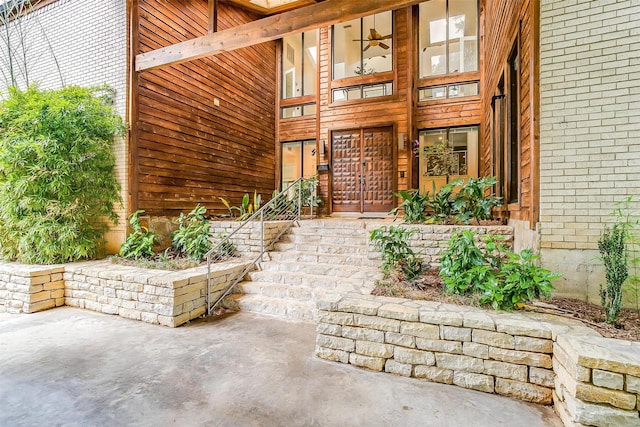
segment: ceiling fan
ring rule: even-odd
[[[392,38],[392,34],[387,35],[383,37],[375,28],[371,28],[370,32],[367,36],[367,39],[355,39],[352,41],[364,41],[368,42],[367,46],[362,50],[365,51],[372,47],[378,46],[383,49],[387,50],[391,47],[388,44],[384,43],[384,40],[388,40]]]

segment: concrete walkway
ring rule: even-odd
[[[286,322],[248,314],[236,314],[217,321],[197,321],[176,330],[71,308],[60,308],[31,315],[0,315],[0,426],[399,426],[493,426],[528,427],[561,425],[551,409],[469,390],[378,373],[320,360],[314,357],[315,326],[311,324]]]

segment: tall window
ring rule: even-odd
[[[389,11],[335,25],[333,29],[333,80],[379,73],[393,70],[393,13]]]
[[[286,99],[312,95],[316,95],[317,67],[317,58],[318,54],[317,49],[318,34],[317,30],[315,30],[284,37],[282,45],[282,99]]]
[[[420,78],[449,74],[477,71],[479,67],[478,62],[478,0],[430,0],[420,4],[419,9],[419,60]]]
[[[285,142],[281,144],[282,162],[282,188],[285,188],[297,179],[301,177],[308,178],[316,174],[316,144],[315,140],[306,140],[304,141]]]
[[[517,203],[519,199],[520,167],[519,168],[520,138],[519,128],[520,118],[519,79],[519,61],[517,40],[508,59],[509,85],[508,97],[509,107],[509,140],[507,156],[507,175],[506,179],[507,189],[507,199],[508,203]]]

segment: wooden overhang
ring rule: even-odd
[[[135,70],[138,72],[186,62],[220,53],[275,40],[297,33],[335,24],[377,13],[401,8],[419,3],[424,0],[326,0],[319,3],[313,4],[266,17],[249,23],[217,32],[213,32],[197,38],[137,55],[135,59]]]

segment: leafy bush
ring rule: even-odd
[[[471,219],[482,220],[487,220],[492,219],[492,214],[491,209],[500,205],[500,199],[493,194],[485,195],[486,190],[496,184],[496,177],[484,177],[477,179],[470,177],[455,196],[452,204],[457,221],[469,224]]]
[[[132,229],[132,232],[128,234],[126,241],[122,245],[119,251],[119,255],[127,259],[147,259],[155,256],[153,247],[157,240],[156,234],[150,231],[145,227],[141,225],[139,217],[145,210],[138,210],[129,216],[129,222]]]
[[[96,257],[104,247],[104,234],[107,230],[109,221],[118,222],[114,206],[121,202],[119,194],[120,187],[114,173],[115,160],[112,150],[114,136],[121,134],[124,128],[121,120],[113,110],[108,88],[84,88],[71,86],[58,90],[39,90],[33,86],[24,91],[11,87],[8,98],[0,104],[0,241],[2,257],[27,263],[58,263]]]
[[[401,205],[393,209],[390,213],[397,216],[401,208],[404,213],[404,222],[409,223],[420,223],[425,222],[427,218],[426,211],[427,203],[429,199],[429,194],[422,195],[416,188],[412,190],[402,190],[397,193],[394,193],[395,196],[402,198]]]
[[[423,267],[421,258],[411,249],[407,243],[408,238],[417,230],[392,226],[388,227],[384,226],[379,228],[372,230],[370,234],[370,239],[373,243],[375,248],[381,251],[383,260],[381,267],[387,277],[393,272],[398,273],[401,277],[411,282],[415,281],[423,273]]]
[[[222,202],[229,211],[231,217],[234,217],[234,211],[237,211],[239,216],[237,217],[237,221],[242,221],[248,219],[256,211],[260,208],[261,202],[261,195],[257,194],[257,191],[254,191],[253,200],[251,203],[250,196],[247,192],[243,197],[242,201],[240,206],[231,206],[229,202],[223,198],[219,198]]]
[[[525,249],[519,254],[508,251],[501,236],[482,235],[484,248],[479,248],[477,235],[466,229],[455,233],[450,240],[448,249],[442,254],[440,270],[440,274],[445,285],[445,292],[456,294],[480,293],[480,303],[489,304],[495,309],[510,310],[525,302],[541,296],[549,296],[552,289],[551,281],[561,276],[536,265],[534,261],[540,258],[529,249]]]
[[[311,207],[318,208],[323,201],[313,193],[318,186],[319,182],[317,176],[315,175],[307,179],[302,180],[300,186],[294,186],[291,195],[291,204],[293,209],[297,211],[297,207],[300,198],[303,207]],[[298,196],[300,192],[302,196]]]
[[[612,228],[605,229],[604,233],[598,241],[598,248],[605,267],[606,287],[601,285],[600,289],[601,303],[605,313],[607,323],[615,323],[619,315],[622,305],[622,301],[623,285],[628,276],[627,256],[625,243],[628,235],[627,228],[623,223],[615,223]]]
[[[211,232],[209,222],[204,216],[206,212],[206,208],[198,204],[187,216],[181,213],[178,219],[179,228],[173,233],[173,246],[179,253],[187,256],[187,257],[196,261],[202,261],[204,257],[211,247]]]
[[[435,222],[444,222],[450,217],[455,214],[453,202],[454,202],[453,196],[455,188],[459,186],[464,182],[460,179],[452,181],[444,186],[437,192],[435,190],[435,182],[433,185],[434,196],[428,200],[427,205],[431,212],[430,219]]]

